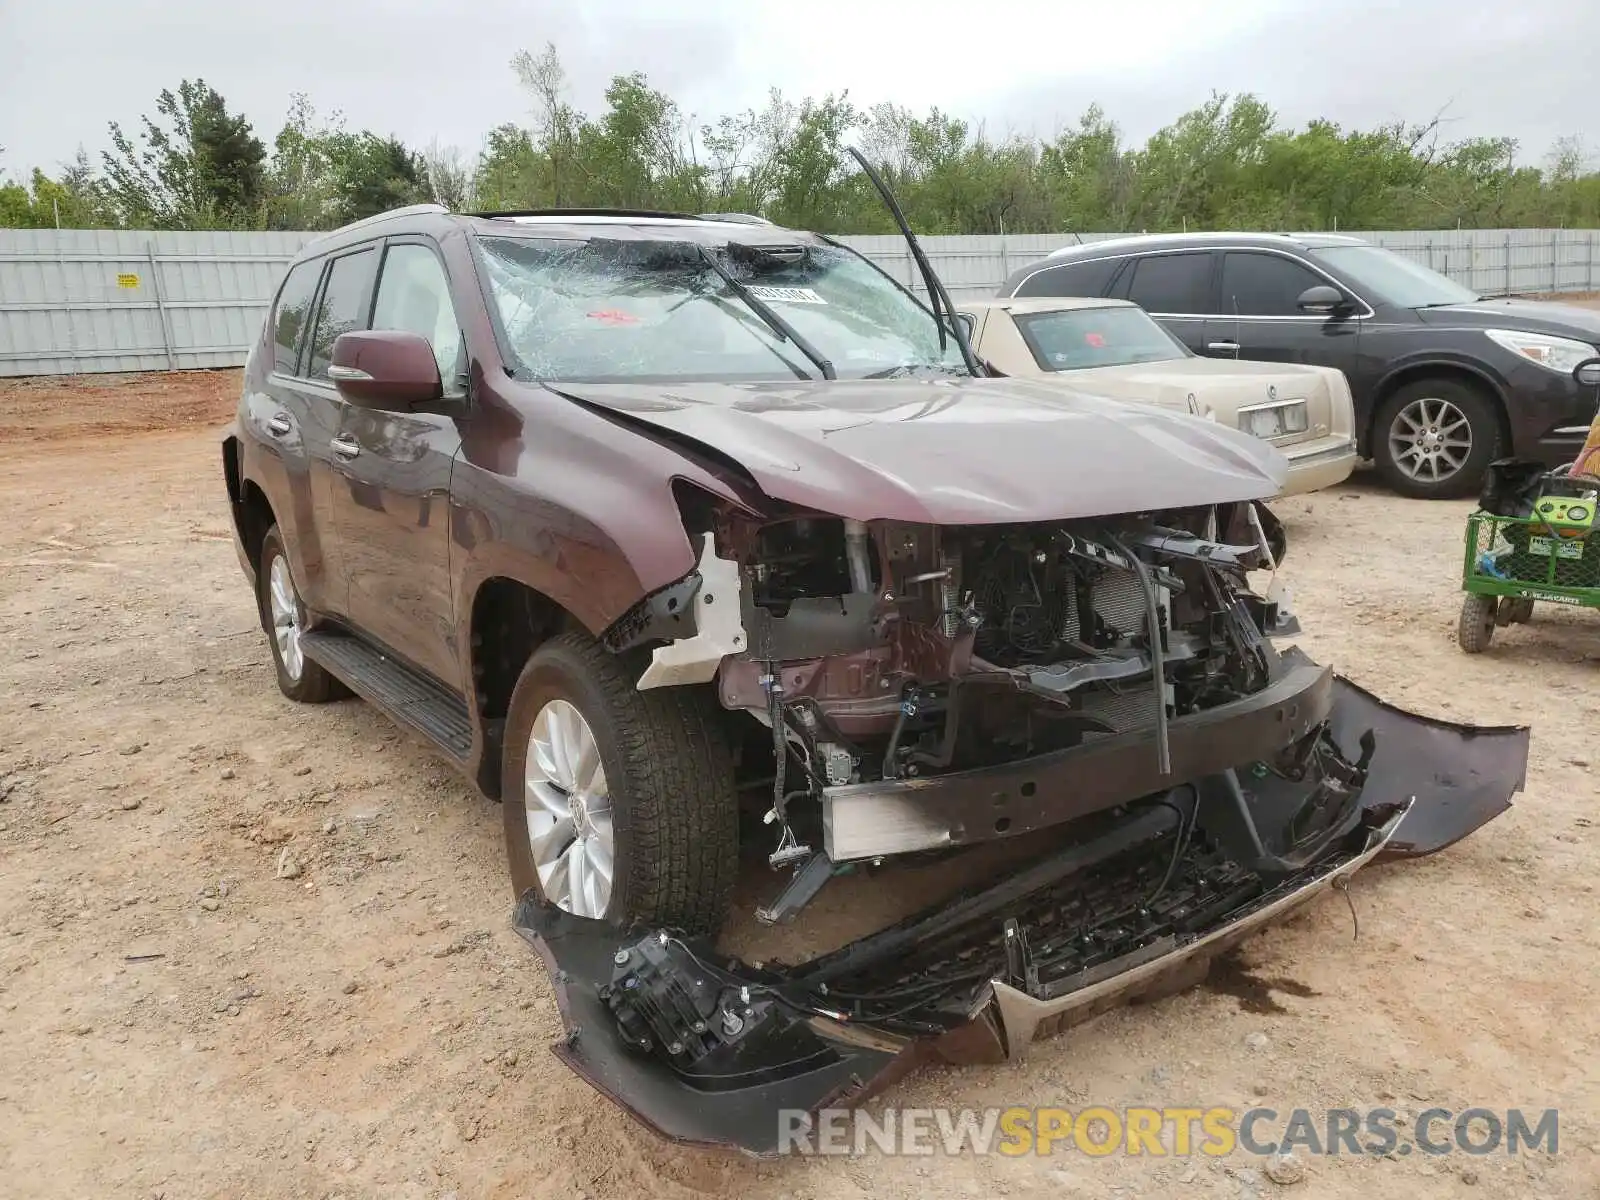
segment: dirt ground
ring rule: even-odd
[[[1239,970],[1164,1002],[1115,1012],[1035,1048],[1020,1066],[926,1072],[893,1089],[880,1105],[1266,1105],[1282,1110],[1336,1106],[1561,1108],[1559,1155],[1313,1159],[1303,1182],[1280,1187],[1250,1158],[849,1158],[761,1164],[666,1146],[636,1127],[547,1053],[560,1025],[542,968],[510,929],[499,814],[427,751],[360,702],[301,708],[280,697],[229,538],[215,439],[237,392],[236,373],[13,385],[0,389],[0,1195],[24,1197],[745,1197],[755,1200],[941,1196],[1254,1197],[1600,1197],[1600,945],[1596,915],[1600,614],[1542,610],[1534,626],[1501,631],[1490,654],[1469,659],[1454,646],[1462,522],[1469,504],[1398,502],[1364,481],[1282,505],[1307,649],[1372,689],[1426,713],[1534,727],[1528,787],[1510,813],[1451,851],[1421,863],[1370,869],[1351,888],[1360,934],[1336,895],[1246,945]]]

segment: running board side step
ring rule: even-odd
[[[441,684],[379,650],[357,636],[324,630],[305,633],[302,637],[303,652],[337,678],[360,697],[420,733],[460,765],[469,759],[473,743],[471,721],[465,702]]]

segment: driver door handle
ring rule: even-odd
[[[353,438],[346,434],[341,434],[331,439],[330,446],[334,454],[345,461],[351,460],[359,456],[361,449],[359,445]]]
[[[1211,351],[1232,353],[1237,354],[1240,348],[1238,343],[1230,341],[1207,342],[1207,349]]]

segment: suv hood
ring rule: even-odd
[[[1575,338],[1592,343],[1600,342],[1600,311],[1560,303],[1511,299],[1486,299],[1473,303],[1416,309],[1421,320],[1428,325],[1476,328],[1505,328]]]
[[[1274,447],[1215,423],[1139,404],[1126,404],[1020,379],[958,379],[699,383],[666,385],[561,383],[551,389],[642,432],[700,446],[741,465],[768,496],[855,520],[887,519],[944,524],[978,524],[1053,520],[1270,498],[1283,490],[1288,463]]]

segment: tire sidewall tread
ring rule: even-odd
[[[1461,650],[1466,653],[1475,654],[1484,652],[1491,643],[1496,625],[1496,618],[1499,602],[1495,597],[1474,593],[1467,593],[1464,598],[1457,628],[1457,639]]]
[[[550,700],[560,698],[576,704],[596,736],[611,798],[616,843],[612,898],[605,918],[615,923],[672,927],[693,933],[715,933],[725,916],[737,871],[737,800],[732,749],[717,713],[703,688],[669,687],[639,691],[635,686],[644,664],[639,655],[616,656],[582,633],[567,633],[545,642],[529,659],[514,689],[507,716],[501,793],[511,882],[518,898],[539,887],[528,839],[523,795],[528,739],[537,712]]]

